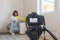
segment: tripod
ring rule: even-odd
[[[44,29],[44,40],[46,40],[45,37],[45,31],[47,31],[54,40],[58,40],[58,38],[51,32],[52,31],[48,29],[50,28],[43,27]]]

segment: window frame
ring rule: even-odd
[[[55,0],[54,6],[55,10],[53,11],[48,12],[44,12],[42,13],[41,9],[42,11],[42,0],[37,0],[37,12],[39,15],[42,14],[50,14],[56,12],[59,8],[59,0]]]

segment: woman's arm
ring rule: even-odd
[[[21,22],[23,22],[23,19],[19,16],[15,17]]]

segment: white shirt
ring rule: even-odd
[[[16,21],[17,20],[15,16],[12,16],[11,19],[11,21]]]

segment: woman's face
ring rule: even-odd
[[[18,13],[13,14],[16,16],[18,16]]]

